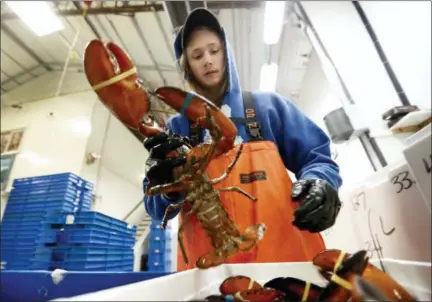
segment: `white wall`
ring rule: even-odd
[[[88,141],[86,153],[95,152],[103,156],[100,160],[91,165],[84,165],[81,172],[82,176],[97,184],[95,192],[98,197],[95,209],[118,219],[123,219],[136,205],[143,198],[142,185],[142,180],[144,176],[144,164],[148,155],[141,142],[125,127],[113,116],[109,112],[99,101],[94,106],[92,119],[93,131]],[[137,210],[136,215],[127,220],[131,223],[138,223],[144,216],[144,205],[142,205],[141,210]]]
[[[390,135],[385,123],[381,120],[381,115],[390,108],[401,105],[398,97],[368,34],[359,16],[351,2],[339,1],[307,1],[302,4],[316,31],[342,77],[356,104],[367,113],[367,123],[371,130],[373,136],[377,137],[377,142],[389,164],[396,162],[402,158],[403,143],[400,141],[406,136],[398,136]],[[409,95],[412,103],[424,108],[430,101],[430,41],[430,2],[429,8],[417,6],[417,2],[406,2],[398,6],[395,2],[390,3],[396,12],[382,2],[368,2],[366,13],[371,16],[371,22],[378,25],[376,30],[379,38],[383,43],[384,50],[388,55],[394,68],[398,70],[397,75],[405,74],[400,80]],[[400,30],[405,25],[412,22],[409,29]],[[400,50],[402,44],[409,45]],[[420,14],[420,10],[429,11]],[[419,25],[421,29],[413,30]],[[404,15],[403,10],[409,14]],[[409,65],[414,60],[415,64]]]
[[[411,103],[423,108],[431,108],[431,1],[361,1],[361,5],[369,20],[392,67]]]
[[[131,210],[142,197],[141,185],[144,169],[144,163],[147,156],[146,152],[137,139],[115,118],[111,118],[107,132],[105,144],[103,142],[109,114],[103,105],[99,102],[95,93],[89,90],[89,85],[83,74],[75,73],[70,73],[66,76],[62,91],[65,96],[41,100],[53,96],[56,90],[60,73],[54,72],[42,76],[5,95],[2,102],[1,121],[1,127],[2,131],[25,128],[21,146],[10,175],[11,179],[23,177],[66,172],[73,172],[94,183],[95,187],[95,192],[99,197],[95,209],[108,215],[121,219]],[[95,152],[103,155],[102,159],[89,166],[85,162],[86,155],[90,152]],[[138,211],[130,223],[137,223],[144,215],[144,211]],[[8,105],[22,102],[22,109],[15,109]],[[6,203],[2,201],[2,213]]]
[[[316,52],[314,51],[309,62],[308,69],[303,82],[299,97],[299,101],[296,104],[301,110],[328,134],[328,132],[323,120],[324,116],[333,110],[342,106],[342,101],[330,86],[325,74],[320,60]],[[341,190],[344,190],[353,187],[374,172],[370,163],[361,145],[360,141],[356,140],[348,143],[340,144],[332,144],[332,148],[338,153],[336,161],[340,167],[340,173],[343,180],[343,184]]]

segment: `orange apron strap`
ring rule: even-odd
[[[244,123],[246,128],[246,131],[249,137],[249,141],[263,141],[264,139],[262,132],[261,124],[260,123],[256,116],[255,108],[252,93],[249,91],[242,91],[242,96],[244,108],[244,114],[245,118],[240,118],[232,117],[230,118],[233,122]],[[191,146],[196,146],[200,143],[201,139],[201,134],[202,128],[196,123],[189,121],[189,137],[191,141]]]

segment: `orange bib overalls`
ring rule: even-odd
[[[248,226],[259,223],[264,223],[267,228],[263,237],[254,248],[246,252],[240,252],[233,256],[228,258],[228,263],[296,262],[301,261],[311,261],[314,256],[326,247],[320,234],[301,231],[292,225],[293,215],[296,204],[291,201],[291,194],[292,182],[280,156],[276,144],[270,141],[260,141],[255,139],[251,142],[244,143],[242,152],[232,171],[226,179],[214,186],[215,189],[236,186],[258,199],[254,201],[234,191],[220,193],[220,199],[235,225],[243,232]],[[181,271],[194,268],[199,257],[214,250],[207,235],[195,216],[191,215],[187,220],[184,227],[183,238],[186,253],[189,259],[189,265],[185,264],[180,250],[178,247],[177,260],[177,271]],[[211,180],[223,174],[239,149],[238,145],[227,153],[213,160],[206,171]],[[252,97],[244,94],[243,99],[245,108],[253,109]],[[184,206],[179,215],[179,224],[183,222],[184,215],[191,209]],[[249,131],[249,135],[257,132]],[[251,129],[249,124],[247,128]]]

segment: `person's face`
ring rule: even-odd
[[[214,88],[221,84],[224,75],[225,67],[224,49],[222,41],[214,32],[204,29],[200,29],[193,32],[186,49],[187,60],[190,72],[191,72],[200,85],[206,88]]]

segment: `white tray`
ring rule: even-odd
[[[243,275],[250,277],[262,284],[276,277],[293,277],[305,280],[309,280],[319,285],[325,284],[324,280],[317,272],[311,263],[282,263],[260,264],[238,264],[224,265],[206,270],[191,270],[159,278],[83,295],[67,298],[61,298],[52,301],[186,301],[202,299],[212,294],[219,294],[218,289],[222,281],[230,276]],[[431,301],[431,263],[426,263],[389,260],[384,260],[384,264],[389,274],[409,291],[423,301]]]

